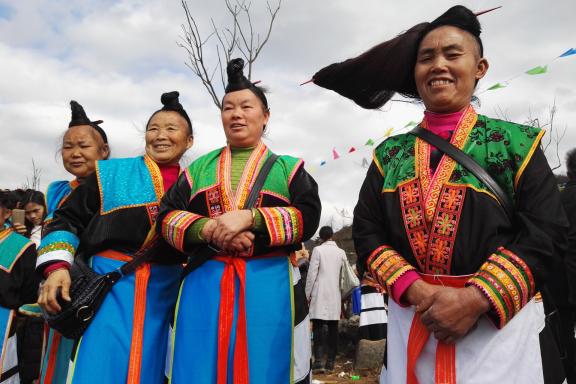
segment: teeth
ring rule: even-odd
[[[435,80],[431,81],[431,83],[432,86],[446,85],[451,83],[451,81],[449,80]]]

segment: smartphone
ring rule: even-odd
[[[23,209],[13,209],[12,212],[12,223],[15,224],[19,224],[24,225],[25,223],[25,210]]]

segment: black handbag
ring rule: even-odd
[[[68,339],[79,339],[88,327],[107,294],[118,280],[125,275],[132,273],[149,258],[150,251],[156,243],[158,239],[153,230],[153,226],[143,246],[134,254],[133,259],[114,271],[104,274],[100,274],[94,271],[80,256],[76,257],[69,270],[71,279],[70,293],[71,301],[69,302],[62,299],[60,292],[58,292],[58,301],[62,309],[57,314],[52,314],[42,309],[43,316],[50,327],[54,329]]]
[[[253,208],[257,201],[260,192],[271,169],[278,157],[277,155],[272,153],[268,159],[266,160],[257,176],[257,177],[244,205],[243,209],[248,209]],[[199,267],[205,262],[220,252],[221,251],[211,244],[207,244],[200,247],[189,256],[187,264],[182,273],[181,278],[182,280],[195,269]]]

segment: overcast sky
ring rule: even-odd
[[[0,0],[0,188],[15,188],[23,185],[31,176],[33,159],[41,170],[41,190],[54,180],[72,178],[64,171],[57,149],[70,118],[69,101],[73,99],[81,103],[92,120],[103,119],[114,157],[136,156],[143,153],[143,127],[150,114],[160,107],[159,99],[162,92],[177,90],[194,124],[195,144],[185,157],[187,162],[210,150],[225,145],[219,113],[199,81],[185,65],[187,53],[177,45],[185,15],[178,0]],[[364,110],[334,93],[313,85],[299,86],[320,68],[356,55],[419,22],[430,21],[458,2],[451,1],[317,0],[284,0],[271,37],[254,68],[253,79],[270,89],[269,100],[272,114],[266,143],[274,152],[304,157],[307,167],[318,182],[323,203],[323,222],[340,226],[344,221],[336,210],[353,210],[365,171],[361,166],[363,158],[370,159],[372,147],[364,145],[367,139],[382,137],[389,128],[400,129],[410,121],[420,121],[423,106],[397,102],[388,104],[383,111]],[[478,88],[478,112],[492,116],[503,115],[512,121],[525,122],[529,116],[538,117],[543,124],[549,120],[549,107],[556,102],[555,130],[568,129],[560,145],[560,159],[576,141],[576,56],[554,59],[568,49],[576,48],[575,1],[513,1],[478,0],[460,2],[476,11],[504,4],[502,9],[480,16],[485,53],[491,67]],[[205,36],[211,31],[210,17],[219,26],[229,23],[223,0],[189,0],[188,4]],[[255,29],[263,32],[268,22],[264,0],[252,0],[253,18]],[[536,66],[548,64],[548,74],[531,76],[522,73]],[[491,85],[511,79],[506,88],[482,92]],[[555,151],[551,148],[547,154],[552,165],[557,164]],[[332,161],[333,147],[342,156]],[[358,150],[348,155],[351,146]]]

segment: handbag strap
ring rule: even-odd
[[[152,249],[158,244],[159,240],[159,236],[156,234],[154,225],[152,225],[145,240],[139,250],[134,254],[132,259],[121,266],[118,271],[123,276],[134,272],[137,268],[148,260],[149,260],[152,254]]]
[[[242,209],[250,209],[254,207],[257,201],[260,192],[271,169],[278,157],[278,156],[272,152],[263,165],[259,172],[247,199]],[[205,244],[197,248],[195,252],[191,255],[196,257],[189,257],[187,265],[184,268],[181,275],[182,280],[190,273],[201,265],[207,260],[219,252],[217,249],[209,244]]]
[[[493,193],[508,216],[512,221],[514,210],[513,205],[509,197],[491,175],[471,157],[455,146],[430,131],[418,126],[409,132],[410,133],[429,143],[456,161],[473,174]]]

